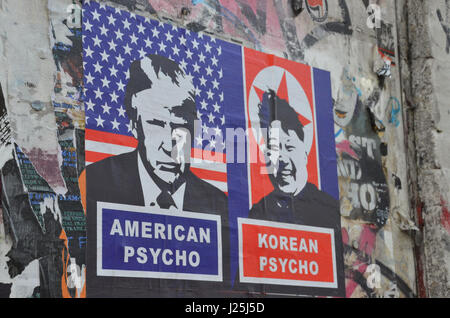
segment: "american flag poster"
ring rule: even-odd
[[[156,21],[139,17],[99,5],[92,13],[92,19],[86,18],[83,25],[84,41],[83,39],[85,70],[86,132],[86,165],[90,164],[107,157],[124,153],[136,148],[137,141],[133,133],[131,124],[122,102],[129,76],[128,72],[131,62],[140,59],[149,54],[155,54],[166,56],[180,64],[184,71],[192,77],[196,91],[196,102],[198,102],[197,118],[203,122],[200,133],[196,138],[193,147],[207,151],[225,153],[225,143],[209,136],[221,136],[225,126],[223,83],[223,66],[220,62],[222,46],[212,38],[191,32]],[[203,164],[194,160],[192,168],[198,175],[223,191],[227,192],[225,156],[211,155],[207,158],[214,158],[215,164]],[[192,151],[193,156],[197,153]]]
[[[207,34],[194,32],[172,23],[156,20],[90,0],[83,3],[83,56],[84,74],[86,186],[86,211],[88,223],[87,296],[198,297],[216,297],[272,295],[344,296],[343,258],[330,76],[328,72],[238,45]]]

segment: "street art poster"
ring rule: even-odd
[[[82,190],[87,217],[87,297],[117,296],[122,297],[234,297],[291,295],[296,296],[345,296],[338,184],[330,76],[328,72],[165,23],[90,1],[83,8],[83,51],[86,124],[85,139],[86,183]]]

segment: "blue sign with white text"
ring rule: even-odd
[[[111,204],[104,204],[110,206],[101,208],[101,257],[99,257],[99,272],[107,275],[114,271],[117,276],[183,278],[197,280],[221,280],[221,250],[219,217],[212,215],[198,214],[186,212],[180,213],[161,213],[149,212],[130,207],[134,211],[128,211],[123,208],[110,208]]]

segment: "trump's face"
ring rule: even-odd
[[[276,120],[269,125],[268,140],[268,149],[269,161],[273,169],[271,180],[275,188],[280,191],[289,195],[297,195],[303,189],[307,182],[308,177],[307,168],[307,153],[304,142],[302,141],[294,130],[288,130],[287,132],[282,129],[280,121]]]
[[[185,103],[190,97],[189,93],[190,85],[182,80],[178,85],[174,84],[171,79],[163,74],[160,74],[159,78],[153,82],[152,88],[144,90],[136,94],[132,100],[132,106],[136,111],[136,127],[140,154],[146,167],[152,169],[155,175],[167,183],[172,184],[185,170],[186,161],[190,158],[186,158],[190,153],[190,139],[189,126],[192,125],[183,113]]]

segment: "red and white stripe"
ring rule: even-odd
[[[85,129],[85,160],[86,166],[109,157],[119,155],[123,153],[130,152],[136,149],[138,143],[136,138],[132,137],[89,129]],[[191,170],[195,175],[219,189],[225,193],[228,192],[227,180],[226,159],[225,154],[198,149],[192,149],[191,156]]]

